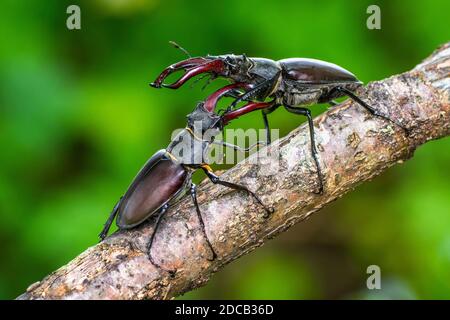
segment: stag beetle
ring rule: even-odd
[[[273,212],[272,208],[266,207],[257,195],[245,186],[225,181],[216,175],[205,161],[205,153],[212,143],[222,145],[243,151],[248,151],[260,142],[245,149],[225,142],[214,140],[214,136],[221,132],[226,124],[241,115],[237,110],[228,112],[220,116],[213,111],[220,98],[237,88],[248,88],[247,84],[235,84],[217,91],[204,102],[199,102],[193,112],[188,115],[187,126],[172,140],[167,148],[159,151],[150,158],[136,176],[126,192],[114,207],[99,236],[102,241],[106,237],[114,219],[117,215],[116,223],[119,229],[128,229],[139,225],[149,218],[157,214],[154,230],[147,245],[148,256],[151,262],[157,267],[173,274],[176,271],[165,269],[155,262],[151,254],[152,243],[163,216],[171,206],[182,198],[188,191],[192,198],[203,234],[212,254],[210,260],[216,259],[216,254],[205,232],[205,227],[197,201],[196,187],[191,178],[194,171],[202,169],[210,180],[215,184],[219,184],[237,190],[245,191],[257,201],[266,211],[264,218]],[[252,105],[252,109],[258,108]]]
[[[265,108],[258,104],[257,108],[261,109],[267,137],[267,143],[271,141],[269,126],[267,115],[283,105],[288,112],[306,116],[309,124],[312,156],[315,162],[320,182],[318,194],[323,192],[322,176],[318,162],[313,123],[310,110],[304,107],[317,103],[328,103],[335,105],[334,99],[344,96],[348,96],[367,110],[373,115],[387,120],[402,128],[408,134],[408,130],[399,123],[382,114],[362,100],[354,93],[362,84],[353,73],[335,64],[315,59],[301,58],[292,58],[276,61],[264,58],[249,58],[245,54],[241,55],[228,54],[215,56],[197,57],[192,58],[188,52],[177,44],[171,42],[190,57],[166,68],[150,86],[157,88],[163,87],[177,89],[191,78],[202,73],[210,74],[212,79],[223,77],[235,82],[249,84],[243,94],[239,94],[239,90],[232,90],[226,94],[237,99],[228,107],[227,111],[231,110],[241,101],[263,101],[267,98],[273,98],[270,102],[265,103]],[[184,69],[185,74],[172,84],[163,84],[165,78],[171,74]],[[252,111],[248,110],[244,113]]]

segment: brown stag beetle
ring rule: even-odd
[[[245,55],[235,55],[231,54],[215,56],[197,57],[192,58],[187,51],[175,43],[171,42],[175,47],[182,49],[190,58],[174,64],[166,68],[150,86],[157,88],[163,87],[177,89],[191,78],[202,73],[210,74],[212,79],[219,77],[224,77],[236,83],[248,83],[248,87],[232,90],[226,94],[237,99],[228,107],[227,112],[231,111],[240,101],[264,101],[268,98],[272,98],[270,102],[264,102],[265,106],[254,104],[241,110],[242,114],[251,111],[252,106],[261,109],[267,137],[267,144],[271,141],[269,126],[267,115],[283,105],[288,112],[306,116],[309,124],[312,155],[316,165],[321,185],[318,193],[322,193],[323,189],[322,177],[316,152],[314,133],[314,128],[310,110],[304,107],[317,103],[328,103],[335,106],[333,99],[345,96],[350,97],[373,115],[387,120],[400,127],[408,134],[408,129],[372,107],[362,100],[354,93],[362,84],[353,73],[335,64],[315,59],[301,58],[292,58],[276,61],[264,58],[250,58]],[[172,84],[163,84],[164,81],[171,73],[184,70],[185,74]],[[243,88],[244,92],[239,94]]]
[[[265,210],[265,218],[274,210],[266,206],[256,194],[244,186],[223,180],[215,174],[205,160],[205,154],[211,144],[219,144],[243,151],[248,151],[260,142],[246,149],[221,141],[214,140],[215,136],[222,131],[225,124],[241,115],[237,110],[226,113],[220,116],[213,111],[220,98],[237,88],[248,88],[247,84],[235,84],[231,87],[219,90],[204,102],[199,102],[193,112],[189,114],[186,128],[180,131],[166,149],[160,150],[150,158],[136,176],[126,192],[114,207],[99,236],[102,241],[106,237],[115,217],[117,216],[116,223],[119,229],[129,229],[141,224],[149,218],[157,215],[154,229],[147,245],[148,258],[157,267],[174,274],[175,270],[165,269],[155,262],[151,254],[152,243],[164,213],[187,193],[191,195],[205,240],[211,251],[211,260],[215,260],[216,254],[206,234],[204,224],[197,200],[196,187],[191,178],[194,171],[202,169],[214,184],[219,184],[237,190],[245,191],[257,201]],[[258,107],[252,106],[252,110]]]

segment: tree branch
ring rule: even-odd
[[[447,43],[411,71],[380,81],[373,82],[358,92],[361,97],[375,108],[412,130],[408,138],[400,128],[380,118],[371,116],[362,108],[349,100],[316,118],[315,122],[320,164],[325,178],[325,192],[322,196],[312,193],[317,187],[317,178],[310,152],[308,129],[303,125],[267,148],[279,156],[276,161],[259,151],[260,164],[243,161],[221,176],[225,179],[245,184],[257,192],[265,203],[275,208],[275,213],[268,219],[263,218],[264,212],[261,207],[245,194],[206,182],[201,183],[198,191],[200,208],[204,218],[208,236],[219,257],[211,262],[206,259],[210,254],[203,238],[191,199],[187,197],[169,210],[156,236],[152,252],[155,259],[166,268],[178,270],[174,278],[151,264],[146,253],[146,244],[153,229],[154,219],[135,229],[117,232],[101,243],[89,248],[73,260],[41,281],[30,286],[20,299],[168,299],[206,284],[211,275],[230,262],[251,251],[341,196],[361,183],[378,175],[391,166],[411,158],[415,149],[423,143],[449,135],[450,53],[450,43]],[[274,165],[279,165],[277,175],[267,174]],[[255,154],[248,159],[254,159]]]

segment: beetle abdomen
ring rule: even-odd
[[[349,71],[335,64],[315,59],[301,58],[290,58],[281,60],[279,62],[283,69],[283,74],[284,78],[296,81],[311,83],[322,83],[345,82],[359,82],[355,75]]]
[[[311,90],[300,92],[288,92],[284,95],[282,99],[282,103],[289,106],[295,106],[310,105],[316,103],[318,101],[322,94],[322,90],[318,89],[316,90]]]
[[[123,198],[119,207],[119,214],[117,220],[117,225],[121,228],[130,228],[139,224],[150,216],[163,205],[176,196],[179,191],[183,189],[185,182],[188,177],[188,173],[183,166],[164,157],[164,153],[159,152],[152,157],[141,170],[133,182]]]

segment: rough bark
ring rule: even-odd
[[[199,201],[209,238],[219,257],[213,262],[206,260],[210,253],[203,237],[190,197],[185,198],[168,212],[156,236],[152,252],[155,259],[166,268],[174,268],[178,270],[174,277],[152,265],[147,257],[146,244],[153,229],[154,219],[133,230],[117,232],[101,243],[89,248],[73,260],[37,283],[30,286],[20,299],[169,299],[206,284],[212,275],[230,262],[248,253],[354,188],[359,184],[378,175],[391,166],[411,158],[415,149],[427,141],[449,135],[450,43],[446,43],[411,71],[380,81],[373,82],[358,92],[361,97],[375,108],[411,130],[409,136],[400,128],[385,120],[373,116],[356,104],[349,100],[317,117],[315,123],[320,162],[325,178],[325,192],[321,196],[312,192],[317,186],[317,177],[310,153],[310,145],[307,127],[303,125],[269,147],[279,157],[274,159],[259,152],[260,162],[255,164],[248,161],[240,163],[222,175],[225,180],[244,183],[257,192],[265,203],[276,208],[274,213],[269,219],[263,219],[263,209],[244,193],[232,191],[227,188],[204,182],[198,188]],[[278,175],[269,174],[272,169],[277,169]]]

